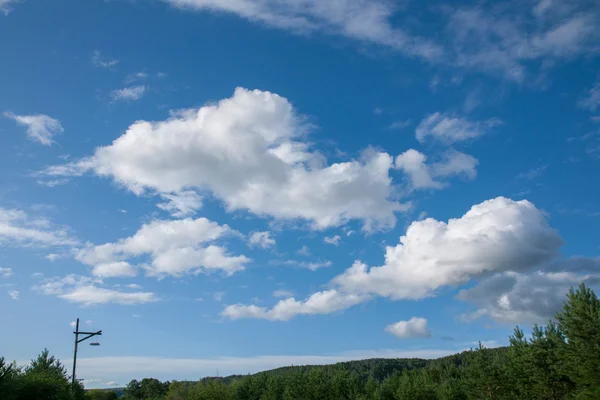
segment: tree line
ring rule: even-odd
[[[487,349],[482,346],[459,354],[434,360],[408,359],[377,359],[339,363],[335,365],[286,367],[251,375],[220,378],[204,378],[198,381],[164,382],[150,378],[131,381],[124,390],[123,400],[476,400],[485,399],[508,400],[520,399],[557,400],[563,399],[594,400],[600,399],[600,302],[594,292],[583,284],[570,291],[561,311],[546,326],[535,326],[529,338],[518,326],[510,337],[508,348]],[[71,389],[64,367],[45,351],[26,368],[19,368],[0,359],[0,400],[73,399],[115,399],[117,393],[108,391],[84,391],[80,384]]]

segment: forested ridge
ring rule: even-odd
[[[374,359],[321,366],[291,366],[244,376],[237,375],[221,378],[204,378],[195,382],[163,382],[150,378],[130,381],[121,399],[130,400],[324,400],[330,399],[367,400],[421,400],[534,399],[547,400],[570,399],[600,399],[600,302],[594,292],[582,284],[579,288],[570,290],[562,310],[545,326],[535,326],[529,338],[519,327],[515,328],[508,347],[493,349],[478,348],[458,354],[434,360],[408,359]],[[0,358],[0,400],[114,399],[117,395],[114,390],[92,390],[85,392],[81,385],[71,388],[66,370],[59,361],[50,356],[46,349],[26,367],[21,368]]]

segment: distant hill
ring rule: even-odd
[[[459,353],[435,359],[403,358],[394,359],[384,358],[377,358],[344,362],[322,365],[312,365],[286,366],[247,375],[231,375],[223,377],[206,377],[201,379],[201,381],[214,380],[219,380],[225,383],[230,383],[235,380],[251,376],[296,374],[294,373],[305,371],[312,369],[323,369],[326,373],[341,370],[345,370],[353,373],[366,379],[371,376],[380,381],[396,373],[401,373],[406,370],[420,369],[432,364],[443,363],[450,363],[458,366],[463,364],[469,352],[466,351]],[[498,347],[500,348],[488,349],[491,353],[504,353],[508,347]]]
[[[464,364],[471,355],[469,351],[460,353],[436,359],[420,359],[416,358],[406,359],[399,359],[377,358],[343,362],[325,365],[312,365],[286,366],[247,375],[232,375],[221,377],[203,377],[199,382],[206,383],[214,380],[227,385],[249,378],[261,378],[265,379],[274,378],[284,378],[294,376],[305,376],[310,371],[316,369],[321,371],[324,376],[332,376],[341,371],[348,373],[356,377],[361,381],[365,382],[371,377],[378,382],[382,382],[389,377],[400,374],[405,371],[424,369],[429,367],[454,365],[458,367]],[[486,350],[490,353],[500,355],[506,352],[507,347]],[[118,397],[122,396],[125,388],[111,388],[102,390],[117,392]],[[179,385],[188,386],[196,385],[199,381],[179,381]]]

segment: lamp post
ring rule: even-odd
[[[72,332],[75,334],[74,353],[73,365],[72,380],[72,386],[74,387],[76,380],[76,365],[78,346],[79,343],[98,335],[102,335],[102,331],[92,332],[79,332],[79,318],[77,318],[75,332]],[[79,335],[88,335],[80,339],[79,340]],[[97,343],[94,345],[98,345]]]

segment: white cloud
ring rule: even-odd
[[[26,127],[27,137],[32,141],[37,142],[45,146],[51,146],[54,142],[52,138],[55,136],[64,132],[63,128],[59,121],[44,114],[28,115],[19,116],[9,112],[5,112],[3,116],[15,120],[18,124]]]
[[[294,266],[315,271],[321,268],[328,267],[332,265],[332,261],[325,261],[311,262],[292,260],[287,260],[282,263],[282,264],[290,266]],[[276,261],[275,264],[277,263]]]
[[[600,284],[600,277],[597,273],[598,262],[592,271],[596,274],[578,274],[570,271],[560,272],[538,272],[528,275],[515,272],[507,272],[494,275],[483,279],[473,288],[461,290],[457,296],[458,299],[468,302],[478,307],[476,311],[461,316],[462,321],[471,321],[483,316],[487,316],[501,323],[513,324],[526,322],[543,324],[553,317],[561,309],[570,288],[578,286],[582,282],[586,282],[590,286],[596,286]]]
[[[126,277],[131,277],[136,276],[137,272],[135,268],[127,262],[121,261],[116,262],[111,262],[98,264],[93,267],[92,274],[95,276],[103,278]]]
[[[280,301],[270,310],[266,308],[253,305],[236,304],[227,306],[223,311],[221,315],[230,319],[253,318],[265,319],[277,321],[285,321],[300,315],[329,314],[333,312],[346,309],[354,305],[365,301],[367,297],[363,295],[347,294],[341,293],[335,290],[329,290],[315,293],[303,301],[298,301],[292,297]]]
[[[10,13],[12,9],[11,5],[19,2],[22,0],[0,0],[0,12],[2,12],[5,16],[9,14]]]
[[[302,262],[298,264],[301,268],[306,268],[312,271],[315,271],[321,268],[329,267],[333,264],[332,263],[331,261],[324,261],[320,262]]]
[[[599,52],[600,30],[596,21],[600,20],[600,9],[590,0],[557,1],[547,0],[525,2],[505,1],[448,3],[442,7],[423,8],[419,2],[392,2],[384,0],[339,0],[326,2],[318,0],[162,0],[175,6],[185,9],[228,13],[259,24],[302,34],[317,32],[336,35],[389,48],[398,52],[445,66],[449,65],[459,69],[480,71],[520,82],[533,75],[528,70],[543,71],[552,65]],[[428,24],[411,19],[415,15]]]
[[[600,107],[600,82],[597,82],[588,92],[585,97],[582,98],[579,103],[580,106],[594,112]]]
[[[137,290],[142,289],[142,286],[138,284],[129,284],[125,285],[126,288],[133,289]]]
[[[71,238],[66,228],[54,225],[48,219],[37,217],[33,217],[21,210],[0,208],[0,244],[4,243],[26,247],[33,246],[38,246],[42,247],[51,246],[74,246],[78,243],[75,239]]]
[[[148,89],[148,87],[144,85],[140,85],[136,86],[132,86],[120,89],[113,90],[110,94],[111,99],[114,101],[119,101],[123,100],[128,101],[133,101],[138,100],[144,96]]]
[[[538,4],[536,4],[533,11],[534,13],[537,17],[541,17],[549,11],[552,7],[555,0],[540,0]]]
[[[96,278],[75,275],[71,274],[61,278],[60,277],[48,278],[33,287],[33,289],[47,295],[53,295],[73,303],[81,304],[85,306],[114,303],[127,305],[140,304],[157,301],[158,299],[153,292],[123,292],[99,287],[104,283]]]
[[[348,269],[329,283],[330,290],[318,292],[300,303],[292,298],[280,301],[271,309],[250,305],[236,304],[224,309],[223,315],[232,318],[258,318],[276,320],[286,320],[301,314],[324,314],[341,310],[371,299],[375,295],[396,299],[420,299],[436,295],[436,291],[442,287],[460,285],[495,273],[532,271],[538,268],[565,268],[556,257],[563,242],[557,232],[550,228],[543,213],[527,200],[517,201],[499,197],[474,206],[462,217],[444,222],[429,218],[411,223],[398,245],[386,247],[384,266],[370,268],[358,260]],[[597,263],[584,258],[570,260],[571,268],[588,269]]]
[[[448,185],[444,182],[437,180],[437,178],[443,178],[453,176],[461,176],[467,179],[474,179],[477,173],[476,168],[478,164],[478,160],[471,156],[452,149],[445,152],[441,161],[428,165],[426,163],[427,157],[423,154],[413,149],[410,149],[398,156],[395,163],[397,169],[404,171],[410,179],[412,188],[417,189],[440,189]]]
[[[416,128],[416,137],[418,141],[422,143],[429,137],[446,144],[450,144],[475,138],[484,134],[492,128],[501,124],[500,120],[496,119],[491,119],[481,122],[475,122],[449,114],[436,112],[423,119]]]
[[[334,235],[336,236],[329,237],[325,237],[323,240],[325,243],[337,246],[340,244],[341,238],[339,235]]]
[[[44,258],[48,259],[49,261],[53,262],[58,259],[62,257],[61,256],[60,254],[53,253],[49,253],[51,254],[47,254]]]
[[[212,194],[224,201],[228,211],[248,209],[253,214],[287,220],[307,220],[316,230],[344,224],[350,220],[362,220],[366,230],[394,227],[396,221],[395,212],[406,210],[410,206],[397,202],[389,171],[393,166],[393,158],[386,153],[366,150],[360,159],[325,166],[324,156],[316,151],[310,151],[309,144],[302,141],[308,129],[304,119],[296,114],[288,100],[270,92],[238,88],[232,97],[196,110],[189,110],[173,113],[170,119],[160,122],[139,121],[130,126],[126,133],[107,146],[98,148],[93,156],[73,163],[47,168],[42,175],[80,175],[92,169],[99,176],[112,177],[115,181],[140,195],[146,192],[173,193],[194,189]]]
[[[294,296],[294,293],[292,291],[283,289],[278,289],[280,290],[275,290],[272,295],[274,296],[272,297],[290,297]]]
[[[215,292],[214,294],[213,292],[213,297],[217,302],[221,302],[223,299],[226,293],[224,292]]]
[[[396,158],[395,164],[397,168],[405,172],[410,178],[412,186],[417,189],[427,188],[434,189],[439,189],[444,186],[441,182],[437,182],[433,179],[430,167],[425,164],[427,157],[423,154],[413,149],[410,149],[400,155]]]
[[[270,237],[270,232],[266,231],[262,232],[256,231],[258,232],[251,232],[248,242],[250,246],[256,246],[265,249],[276,246],[276,241]]]
[[[71,321],[69,324],[71,328],[75,329],[76,327],[76,321]]]
[[[166,275],[179,276],[189,273],[198,273],[210,270],[222,270],[228,274],[232,274],[243,269],[250,260],[244,256],[230,256],[224,247],[212,244],[218,239],[234,233],[227,225],[220,225],[205,218],[192,219],[188,218],[179,220],[155,220],[142,226],[133,236],[111,243],[95,246],[89,244],[84,248],[80,249],[76,255],[76,260],[95,267],[93,273],[103,276],[133,276],[136,270],[128,264],[127,260],[146,255],[150,257],[150,262],[143,266],[149,275],[161,277]]]
[[[131,83],[137,81],[141,81],[146,79],[149,78],[149,74],[145,72],[140,72],[142,71],[133,74],[130,74],[126,77],[125,82],[127,83]]]
[[[110,382],[106,382],[105,386],[110,387],[114,387],[119,386],[119,383],[115,381],[108,381]]]
[[[94,286],[75,287],[72,291],[58,296],[70,302],[79,303],[85,305],[91,305],[113,303],[128,305],[140,304],[150,302],[156,301],[157,299],[153,293],[147,292],[142,292],[126,293]]]
[[[599,11],[586,0],[566,2],[548,0],[539,2],[535,8],[525,7],[515,3],[515,7],[506,7],[505,3],[488,3],[487,8],[481,4],[471,7],[460,7],[450,11],[446,34],[451,38],[449,48],[454,54],[454,64],[464,68],[474,69],[503,76],[514,81],[523,81],[527,76],[526,66],[533,61],[542,61],[537,64],[548,65],[598,51],[599,30],[594,22],[598,19]]]
[[[62,178],[64,179],[46,180],[37,180],[36,182],[38,185],[52,188],[58,186],[64,185],[68,183],[69,179]]]
[[[0,278],[10,278],[13,274],[13,272],[11,268],[8,268],[0,267]]]
[[[430,218],[412,223],[398,245],[386,247],[384,266],[370,268],[358,261],[350,268],[334,279],[333,283],[346,292],[364,294],[374,294],[395,299],[418,299],[434,295],[436,290],[443,286],[455,286],[489,273],[508,271],[526,271],[551,261],[557,254],[562,241],[557,232],[550,228],[542,212],[526,200],[516,202],[506,198],[500,197],[474,206],[459,219],[450,219],[447,223]]]
[[[87,325],[92,325],[93,321],[91,320],[86,320],[85,323]]]
[[[416,36],[412,36],[400,29],[392,26],[390,21],[397,7],[391,3],[379,0],[338,0],[333,3],[318,0],[290,1],[265,0],[164,0],[173,5],[183,8],[231,13],[248,20],[269,26],[301,33],[322,31],[369,43],[390,47],[412,56],[418,56],[430,60],[440,58],[442,51],[437,45]]]
[[[304,245],[300,248],[300,249],[296,251],[297,254],[305,256],[309,256],[310,254],[310,250],[308,246]]]
[[[194,191],[188,191],[190,190],[177,193],[169,194],[165,193],[160,195],[168,202],[158,204],[157,207],[170,213],[174,217],[178,218],[190,216],[195,214],[197,210],[201,209],[203,204],[202,201],[202,197]]]
[[[385,327],[385,331],[394,335],[399,338],[427,338],[432,336],[427,326],[428,321],[424,318],[413,317],[409,320],[405,321],[400,321],[396,323],[389,325]]]
[[[19,300],[19,298],[20,292],[17,290],[10,290],[9,292],[8,290],[8,295],[14,300]]]
[[[119,62],[118,60],[103,57],[100,51],[96,50],[92,52],[92,64],[97,67],[108,69],[115,67]]]

